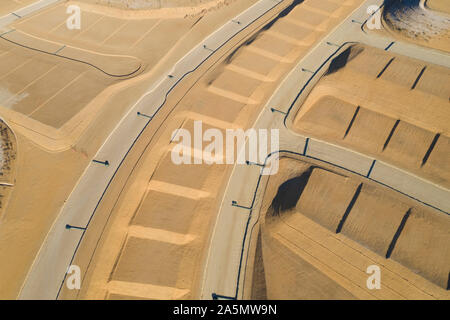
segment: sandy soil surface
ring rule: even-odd
[[[0,90],[0,113],[7,121],[17,138],[18,154],[16,182],[0,225],[0,243],[9,243],[0,247],[0,260],[9,262],[0,264],[0,296],[4,298],[15,298],[28,269],[53,221],[86,166],[118,121],[145,91],[194,46],[207,35],[253,3],[236,3],[207,13],[202,18],[158,19],[122,20],[120,25],[102,15],[85,13],[86,26],[93,26],[72,32],[64,28],[65,14],[59,15],[66,8],[62,5],[53,6],[25,19],[15,22],[16,35],[8,35],[49,49],[62,48],[62,43],[68,44],[59,52],[62,56],[67,48],[72,55],[84,51],[95,57],[100,55],[125,56],[140,60],[144,67],[137,78],[116,79],[81,63],[74,63],[61,58],[23,48],[1,39],[1,69],[1,82],[6,89]],[[104,63],[108,59],[95,58],[97,63]],[[123,66],[113,63],[105,63],[114,68]],[[103,28],[94,28],[93,24],[101,25],[103,20]],[[111,44],[98,46],[104,41]],[[11,108],[6,108],[5,100]]]
[[[58,136],[48,126],[59,130],[67,135],[77,128],[78,137],[89,123],[83,122],[81,114],[92,113],[106,96],[127,85],[125,80],[143,73],[147,76],[162,60],[165,55],[185,36],[189,33],[199,18],[160,19],[146,18],[139,19],[113,18],[97,13],[82,11],[81,29],[69,30],[66,25],[67,14],[65,12],[67,3],[54,6],[28,18],[20,20],[12,25],[15,31],[4,35],[1,44],[2,64],[6,71],[2,79],[2,94],[0,104],[15,112],[7,112],[7,118],[13,118],[18,123],[22,113],[27,116],[21,124],[34,129],[38,127],[43,134]],[[58,56],[42,53],[18,46],[18,44],[52,53],[58,52]],[[21,113],[15,118],[16,112]],[[60,106],[64,100],[64,107]]]
[[[424,6],[424,0],[419,0],[393,1],[387,1],[383,9],[382,20],[385,30],[391,34],[404,40],[415,42],[419,44],[448,52],[450,51],[450,15],[448,15],[450,7],[448,1],[435,1],[435,3],[428,1]]]
[[[449,217],[422,206],[418,203],[360,177],[329,167],[325,167],[298,157],[285,157],[280,160],[280,170],[276,175],[270,177],[267,186],[263,190],[261,211],[260,234],[255,233],[258,240],[253,271],[253,292],[246,295],[253,298],[284,299],[448,299],[447,283],[450,252],[445,244],[450,240],[448,231]],[[367,266],[376,264],[381,268],[382,285],[380,290],[370,290],[366,288]]]
[[[428,64],[384,51],[359,45],[348,49],[335,59],[328,72],[321,79],[310,93],[301,108],[299,102],[292,126],[294,130],[340,144],[408,170],[447,188],[450,187],[450,168],[446,156],[450,151],[450,115],[448,105],[450,94],[450,72],[446,68]]]
[[[35,0],[19,0],[21,1],[15,0],[2,0],[0,4],[0,16],[2,16],[11,13],[9,12],[13,12],[16,10],[24,7],[37,1]]]
[[[115,179],[110,194],[102,203],[75,259],[87,272],[81,292],[77,295],[68,291],[62,292],[62,298],[122,298],[177,299],[198,297],[201,274],[210,232],[230,168],[222,165],[174,165],[169,157],[174,144],[171,140],[172,131],[181,127],[192,132],[194,120],[202,120],[205,127],[223,131],[227,128],[249,128],[262,107],[282,78],[309,49],[360,2],[346,2],[346,6],[336,6],[331,12],[321,9],[321,1],[307,1],[303,4],[294,5],[284,4],[278,10],[286,8],[281,15],[272,13],[266,17],[266,21],[239,43],[233,43],[222,50],[217,62],[203,76],[204,68],[194,74],[200,78],[184,97],[172,100],[168,105],[177,106],[166,119],[157,117],[154,121],[164,121],[159,128],[149,128],[144,135],[149,140],[140,139],[141,150],[137,149],[129,159],[131,163],[120,168],[120,178]],[[296,26],[303,32],[291,33]],[[146,272],[149,268],[160,271],[152,273]]]
[[[197,16],[213,10],[219,10],[223,7],[232,4],[238,0],[151,0],[79,0],[70,2],[75,4],[88,11],[103,13],[109,16],[133,18],[145,17],[150,18],[180,18],[188,16]]]
[[[445,13],[450,14],[450,4],[448,1],[444,0],[426,0],[425,3],[426,7],[430,8],[431,10],[435,10],[440,11]]]
[[[98,4],[103,5],[120,8],[133,9],[155,9],[166,8],[189,7],[194,7],[207,4],[217,5],[225,0],[81,0],[82,2]]]

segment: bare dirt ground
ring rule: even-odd
[[[301,132],[343,145],[406,169],[447,188],[450,186],[450,167],[445,155],[450,152],[450,136],[448,100],[450,96],[450,72],[447,68],[423,63],[423,62],[365,46],[357,45],[349,48],[333,61],[329,71],[321,79],[308,96],[303,105],[300,101],[292,126],[294,130]]]
[[[282,14],[272,13],[266,17],[266,21],[239,43],[234,43],[222,51],[219,60],[204,74],[205,70],[199,71],[198,76],[203,75],[186,95],[169,103],[177,106],[164,121],[163,127],[148,129],[145,135],[150,142],[140,141],[144,146],[129,158],[139,162],[125,165],[120,171],[120,177],[115,181],[110,195],[103,201],[91,227],[75,258],[78,264],[88,270],[82,289],[77,298],[112,299],[133,297],[154,299],[185,298],[198,298],[202,268],[211,230],[230,168],[223,165],[174,165],[171,159],[171,151],[175,144],[171,140],[172,132],[178,128],[184,128],[192,133],[194,120],[202,120],[206,128],[215,128],[223,132],[226,128],[249,128],[262,107],[282,78],[309,49],[360,2],[345,3],[333,1],[334,8],[321,9],[322,1],[307,1],[296,5],[284,4],[278,9]],[[63,290],[62,298],[74,298],[73,292]]]
[[[444,0],[426,0],[425,3],[426,7],[430,8],[432,10],[440,11],[445,13],[450,14],[450,4],[448,1]]]
[[[10,191],[7,210],[0,212],[0,262],[0,294],[1,298],[15,298],[41,243],[84,168],[116,124],[142,94],[187,52],[207,35],[256,1],[159,1],[161,8],[148,8],[142,0],[126,2],[83,0],[57,4],[13,24],[14,30],[0,39],[0,83],[0,115],[6,119],[17,139],[14,189]],[[211,231],[231,168],[223,165],[176,165],[172,162],[173,132],[180,128],[193,132],[194,121],[202,119],[205,129],[250,128],[260,111],[285,75],[328,33],[364,0],[306,0],[285,2],[220,50],[205,64],[180,83],[129,153],[104,196],[76,253],[74,263],[84,271],[81,291],[61,290],[60,299],[195,299],[199,296],[202,273]],[[254,268],[252,297],[273,298],[365,298],[386,299],[449,298],[447,290],[449,254],[449,218],[363,179],[331,168],[291,159],[282,161],[280,174],[271,178],[264,198],[263,217]],[[354,46],[344,58],[344,66],[334,64],[293,115],[292,129],[381,158],[446,187],[450,185],[448,156],[450,145],[448,98],[450,94],[448,69],[363,46]],[[371,264],[380,264],[387,285],[376,294],[365,289],[366,267]],[[65,7],[70,4],[80,4],[83,10],[81,30],[67,30]],[[276,195],[289,178],[299,185],[292,198]],[[430,249],[428,242],[438,243]]]
[[[18,155],[15,185],[0,224],[0,243],[9,244],[0,246],[0,260],[8,262],[0,264],[0,296],[4,298],[15,298],[28,269],[56,216],[87,164],[120,119],[145,91],[194,46],[206,36],[254,2],[253,0],[245,3],[237,2],[206,13],[200,17],[157,19],[110,19],[104,15],[87,12],[82,13],[82,30],[66,30],[65,25],[66,14],[64,3],[51,6],[12,25],[17,30],[3,37],[16,43],[27,44],[52,52],[59,50],[61,56],[88,58],[113,72],[122,72],[117,67],[127,69],[127,61],[138,62],[142,65],[139,76],[132,78],[127,77],[117,79],[84,64],[25,48],[0,38],[1,67],[0,114],[6,120],[17,137]],[[117,63],[117,56],[127,56],[121,60]]]
[[[448,52],[450,51],[450,23],[449,6],[448,1],[425,2],[422,0],[417,0],[397,1],[391,0],[386,2],[383,9],[382,20],[385,31],[398,38],[405,40],[410,41],[426,46]]]
[[[261,212],[260,232],[253,235],[258,238],[254,267],[250,279],[254,279],[252,292],[247,292],[248,298],[289,299],[448,299],[447,284],[450,253],[446,244],[450,239],[448,216],[422,206],[418,203],[392,191],[358,176],[299,157],[289,156],[281,158],[279,173],[269,178],[268,184],[263,190]],[[381,290],[370,290],[366,288],[367,266],[379,264],[383,277]]]
[[[19,0],[21,1],[15,0],[2,0],[2,2],[0,5],[0,16],[2,16],[21,8],[22,8],[37,1],[35,0]]]

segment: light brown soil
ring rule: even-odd
[[[317,162],[294,156],[281,157],[279,173],[270,177],[263,193],[260,228],[262,256],[254,257],[263,264],[255,267],[257,274],[253,275],[260,285],[264,285],[268,299],[448,299],[449,295],[446,289],[450,256],[448,248],[443,243],[450,240],[448,229],[449,217],[422,206],[418,203],[368,180],[328,166],[324,167]],[[381,270],[381,290],[369,290],[366,286],[367,275],[366,270],[369,265],[378,265]],[[412,208],[403,229],[397,231],[408,208]],[[362,183],[361,191],[354,202],[350,199]],[[343,219],[343,229],[336,233],[336,224]],[[392,242],[391,255],[386,259],[386,254]],[[253,290],[263,290],[254,283]]]
[[[59,62],[61,58],[36,53],[23,48],[13,47],[10,52],[2,51],[1,75],[10,76],[12,80],[6,84],[14,89],[14,93],[0,90],[0,99],[10,99],[3,96],[18,93],[15,106],[24,113],[0,107],[0,114],[5,118],[17,137],[18,155],[16,181],[5,211],[1,214],[0,233],[0,261],[6,262],[0,264],[0,297],[15,299],[30,266],[44,238],[85,167],[120,119],[144,92],[194,46],[206,36],[254,2],[253,0],[245,3],[237,2],[220,10],[211,11],[193,26],[199,18],[170,19],[172,25],[162,18],[158,23],[137,21],[130,22],[130,37],[118,32],[109,35],[113,45],[100,51],[92,44],[105,30],[92,30],[89,37],[78,36],[80,43],[72,42],[73,46],[95,52],[120,55],[131,48],[126,41],[123,49],[119,43],[124,39],[138,43],[135,47],[146,59],[146,74],[131,79],[108,82],[108,78],[80,65],[67,62]],[[22,20],[16,27],[20,31],[22,25],[33,36],[55,42],[59,41],[56,35],[68,41],[73,36],[63,31],[65,12],[61,18],[55,10],[61,10],[58,5]],[[36,120],[25,113],[35,108],[37,104],[47,106],[35,112]],[[36,65],[21,73],[20,65],[28,62]],[[139,31],[145,25],[150,29],[155,26],[147,35]],[[155,45],[145,37],[165,40]],[[152,50],[144,52],[152,46],[161,46],[162,51]],[[91,91],[78,94],[86,85]],[[22,89],[29,90],[29,95],[20,95]],[[69,89],[70,82],[78,77],[78,81]],[[2,48],[11,45],[1,39]],[[60,130],[43,123],[49,123],[57,127],[62,125]],[[98,20],[102,17],[95,14],[90,16]],[[8,63],[3,64],[3,57],[8,57]],[[107,81],[107,89],[101,88]],[[58,93],[61,88],[66,88],[64,92]],[[53,26],[49,30],[47,23]]]
[[[299,132],[349,147],[353,149],[397,165],[423,177],[448,188],[450,184],[450,168],[445,153],[449,153],[450,117],[448,102],[450,95],[450,72],[446,68],[432,65],[372,48],[358,45],[350,49],[357,51],[364,50],[347,62],[344,67],[322,77],[301,106],[302,101],[297,104],[297,112],[293,121],[293,129]]]
[[[302,13],[301,4],[285,16],[275,21],[272,27],[261,30],[263,26],[276,17],[275,13],[268,14],[258,25],[258,30],[248,30],[254,34],[246,34],[247,38],[226,46],[215,59],[219,59],[183,97],[174,98],[168,104],[177,108],[166,118],[155,118],[156,123],[164,122],[162,126],[149,128],[143,135],[148,138],[137,142],[148,147],[130,156],[130,161],[138,161],[134,170],[134,162],[124,165],[113,183],[111,192],[101,204],[92,225],[75,258],[77,262],[86,272],[81,292],[75,296],[73,292],[63,291],[61,298],[79,298],[128,297],[133,296],[157,299],[180,298],[198,298],[202,269],[211,229],[230,170],[226,165],[174,165],[170,158],[170,151],[174,144],[169,142],[173,131],[181,127],[192,131],[193,120],[202,120],[205,126],[222,130],[226,128],[249,128],[262,107],[275,89],[282,78],[313,44],[356,6],[359,0],[341,8],[339,18],[322,14],[326,27],[323,31],[317,29],[314,20],[308,27],[314,42],[308,45],[300,44],[285,30],[271,31],[287,21],[294,24],[301,22],[297,15]],[[159,275],[148,276],[141,274],[149,262],[159,266]],[[165,259],[167,251],[174,253],[173,259]],[[249,68],[241,61],[255,61]],[[286,3],[277,8],[277,13],[291,3]],[[202,68],[196,73],[199,78],[206,70]],[[144,251],[154,252],[151,259]],[[305,12],[313,12],[305,6]],[[155,233],[160,238],[155,242]],[[109,220],[103,232],[103,225]],[[149,205],[155,201],[157,205]]]

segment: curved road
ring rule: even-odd
[[[305,92],[313,87],[325,65],[349,42],[358,42],[432,63],[450,67],[450,60],[446,54],[409,43],[398,42],[375,33],[366,33],[361,26],[361,22],[368,20],[367,7],[374,4],[382,6],[383,0],[368,0],[338,26],[301,61],[283,81],[260,114],[253,127],[254,129],[275,128],[280,129],[280,150],[305,156],[331,164],[366,177],[374,181],[391,188],[440,211],[444,214],[450,214],[450,191],[388,164],[346,148],[296,134],[287,128],[286,120],[293,105]],[[214,230],[204,271],[201,299],[217,298],[234,299],[242,298],[244,281],[243,270],[246,265],[246,257],[251,239],[249,232],[251,225],[257,222],[257,215],[252,215],[254,206],[257,200],[256,196],[261,178],[261,168],[257,166],[235,166],[226,188]],[[302,68],[316,71],[309,78]],[[292,104],[282,106],[288,96]],[[285,114],[270,111],[272,107]],[[233,200],[242,207],[232,206]],[[324,62],[323,57],[329,57]],[[299,87],[303,88],[298,92]]]
[[[29,272],[19,295],[19,299],[53,299],[57,298],[67,271],[92,217],[98,205],[121,164],[143,131],[150,123],[152,118],[163,106],[167,97],[182,79],[193,72],[219,49],[265,14],[279,5],[283,1],[273,0],[261,0],[210,35],[200,44],[193,49],[180,60],[169,73],[172,77],[164,77],[135,104],[116,127],[99,150],[91,163],[85,170],[58,216],[40,249]],[[150,117],[136,115],[139,112]],[[100,162],[108,161],[108,167]],[[66,224],[75,228],[66,229]],[[240,24],[235,23],[236,19]]]
[[[282,2],[275,0],[262,0],[232,20],[239,20],[241,25],[230,21],[211,35],[179,61],[170,73],[174,77],[165,77],[134,105],[109,136],[96,155],[95,161],[88,166],[72,192],[47,236],[28,274],[19,296],[22,299],[53,299],[57,297],[67,271],[92,217],[98,205],[121,164],[143,131],[150,123],[151,119],[137,115],[137,111],[152,117],[163,107],[167,96],[184,77],[194,71],[219,48],[259,18]],[[232,199],[244,204],[253,197],[254,188],[248,188],[250,181],[254,181],[256,186],[259,174],[259,166],[235,167],[229,182],[217,221],[205,269],[202,298],[210,299],[213,292],[238,298],[241,249],[248,241],[245,231],[249,223],[249,215],[242,213],[242,209],[229,206]],[[373,163],[373,159],[346,149],[315,140],[308,140],[309,148],[305,148],[307,138],[295,136],[284,127],[282,117],[270,111],[270,106],[276,106],[282,95],[292,96],[297,90],[299,83],[309,84],[310,80],[305,77],[300,68],[296,68],[284,81],[261,114],[255,124],[254,128],[280,128],[281,150],[306,150],[307,154],[324,160],[365,175]],[[356,36],[351,40],[369,44],[376,47],[385,48],[391,40],[380,36],[368,35],[361,32],[360,25],[353,23],[350,17],[339,26],[304,59],[300,63],[302,67],[319,71],[322,62],[318,57],[331,55],[336,52],[336,46],[332,43],[343,43],[349,31]],[[442,65],[442,57],[437,53],[408,44],[398,43],[390,50]],[[397,186],[393,185],[399,181],[386,181],[394,172],[398,177],[415,178],[407,173],[379,162],[371,170],[371,178],[377,177],[396,189],[400,190],[409,184]],[[436,203],[435,186],[421,179],[426,194],[415,194],[418,190],[403,190],[408,194],[426,203]],[[367,6],[379,1],[370,0],[351,15],[354,20],[365,19]],[[100,162],[108,160],[109,165],[105,166]],[[444,190],[444,196],[448,198],[448,191]],[[67,224],[76,228],[66,229]],[[248,183],[241,183],[244,178]],[[49,0],[40,2],[57,2]]]

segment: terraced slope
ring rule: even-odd
[[[104,14],[83,10],[81,20],[82,24],[80,29],[69,29],[66,24],[68,16],[66,12],[67,3],[59,3],[26,18],[18,20],[10,26],[10,30],[3,34],[0,39],[0,68],[4,69],[0,81],[0,105],[8,110],[1,110],[9,119],[47,135],[57,136],[55,129],[64,129],[69,132],[84,122],[85,128],[87,117],[80,114],[94,113],[99,108],[91,106],[98,100],[100,105],[107,94],[116,88],[120,82],[131,77],[135,77],[143,72],[147,73],[157,66],[174,45],[195,25],[199,18],[159,19],[146,18],[132,19],[124,15],[120,17],[110,17]]]
[[[205,128],[213,128],[222,131],[228,128],[249,128],[262,107],[276,87],[278,82],[311,47],[344,17],[362,1],[336,1],[308,0],[303,2],[293,1],[284,5],[284,10],[237,47],[233,48],[197,82],[178,103],[174,112],[165,120],[162,128],[158,130],[158,136],[139,161],[136,171],[125,186],[123,196],[113,209],[106,210],[112,217],[108,224],[90,264],[83,260],[90,259],[89,244],[96,240],[87,240],[77,254],[77,262],[89,269],[78,298],[126,298],[133,297],[155,299],[182,298],[197,298],[210,230],[218,209],[220,196],[226,183],[230,167],[223,165],[175,165],[171,159],[171,151],[174,146],[172,132],[178,128],[186,129],[193,134],[193,122],[202,120]],[[72,297],[70,292],[65,292],[62,297]],[[293,29],[302,31],[293,33]]]
[[[341,54],[348,58],[344,67],[334,70],[335,64],[331,65],[329,71],[324,75],[311,92],[305,102],[298,110],[291,127],[296,131],[345,146],[403,168],[447,188],[450,186],[450,169],[447,155],[450,153],[449,101],[450,93],[450,71],[443,67],[428,64],[384,51],[359,45],[354,45]]]
[[[446,299],[450,297],[447,288],[450,253],[446,244],[450,239],[449,226],[450,220],[447,215],[434,211],[379,185],[344,171],[299,158],[286,157],[280,160],[280,169],[277,175],[270,177],[264,196],[261,212],[261,232],[256,259],[257,263],[253,277],[258,281],[253,288],[253,298],[322,299]],[[369,290],[365,284],[369,276],[366,271],[372,264],[381,268],[381,290]]]
[[[194,46],[220,26],[257,0],[236,3],[195,17],[169,19],[174,29],[166,22],[167,16],[157,20],[144,17],[131,21],[129,25],[123,25],[122,33],[109,24],[111,34],[106,34],[104,29],[87,23],[98,21],[97,26],[102,26],[101,22],[106,19],[104,14],[83,12],[81,30],[70,30],[77,34],[85,31],[90,41],[80,35],[78,43],[70,42],[71,34],[64,33],[64,21],[68,16],[59,4],[43,8],[38,12],[17,20],[13,26],[16,30],[2,36],[27,35],[54,44],[68,44],[58,48],[60,54],[64,55],[66,49],[76,48],[95,54],[127,55],[123,51],[132,50],[130,44],[136,43],[148,59],[142,74],[131,79],[118,80],[82,63],[71,63],[62,58],[20,47],[15,47],[8,41],[0,39],[2,51],[0,58],[0,76],[6,76],[0,82],[8,90],[0,89],[0,113],[16,135],[18,146],[16,180],[9,200],[3,197],[2,205],[9,205],[1,215],[0,232],[0,260],[6,262],[0,264],[0,297],[13,299],[17,297],[29,269],[48,232],[84,170],[119,121],[130,109],[162,76],[166,77],[168,70]],[[96,40],[100,42],[109,37],[114,44],[101,50],[93,44]],[[49,34],[56,26],[61,37],[57,39]],[[1,104],[9,99],[8,106],[20,110],[13,110]],[[29,115],[34,109],[39,118],[35,119]],[[148,49],[160,46],[163,52]],[[161,43],[152,43],[152,38]],[[121,52],[120,43],[125,45]],[[186,32],[184,37],[179,33]]]

